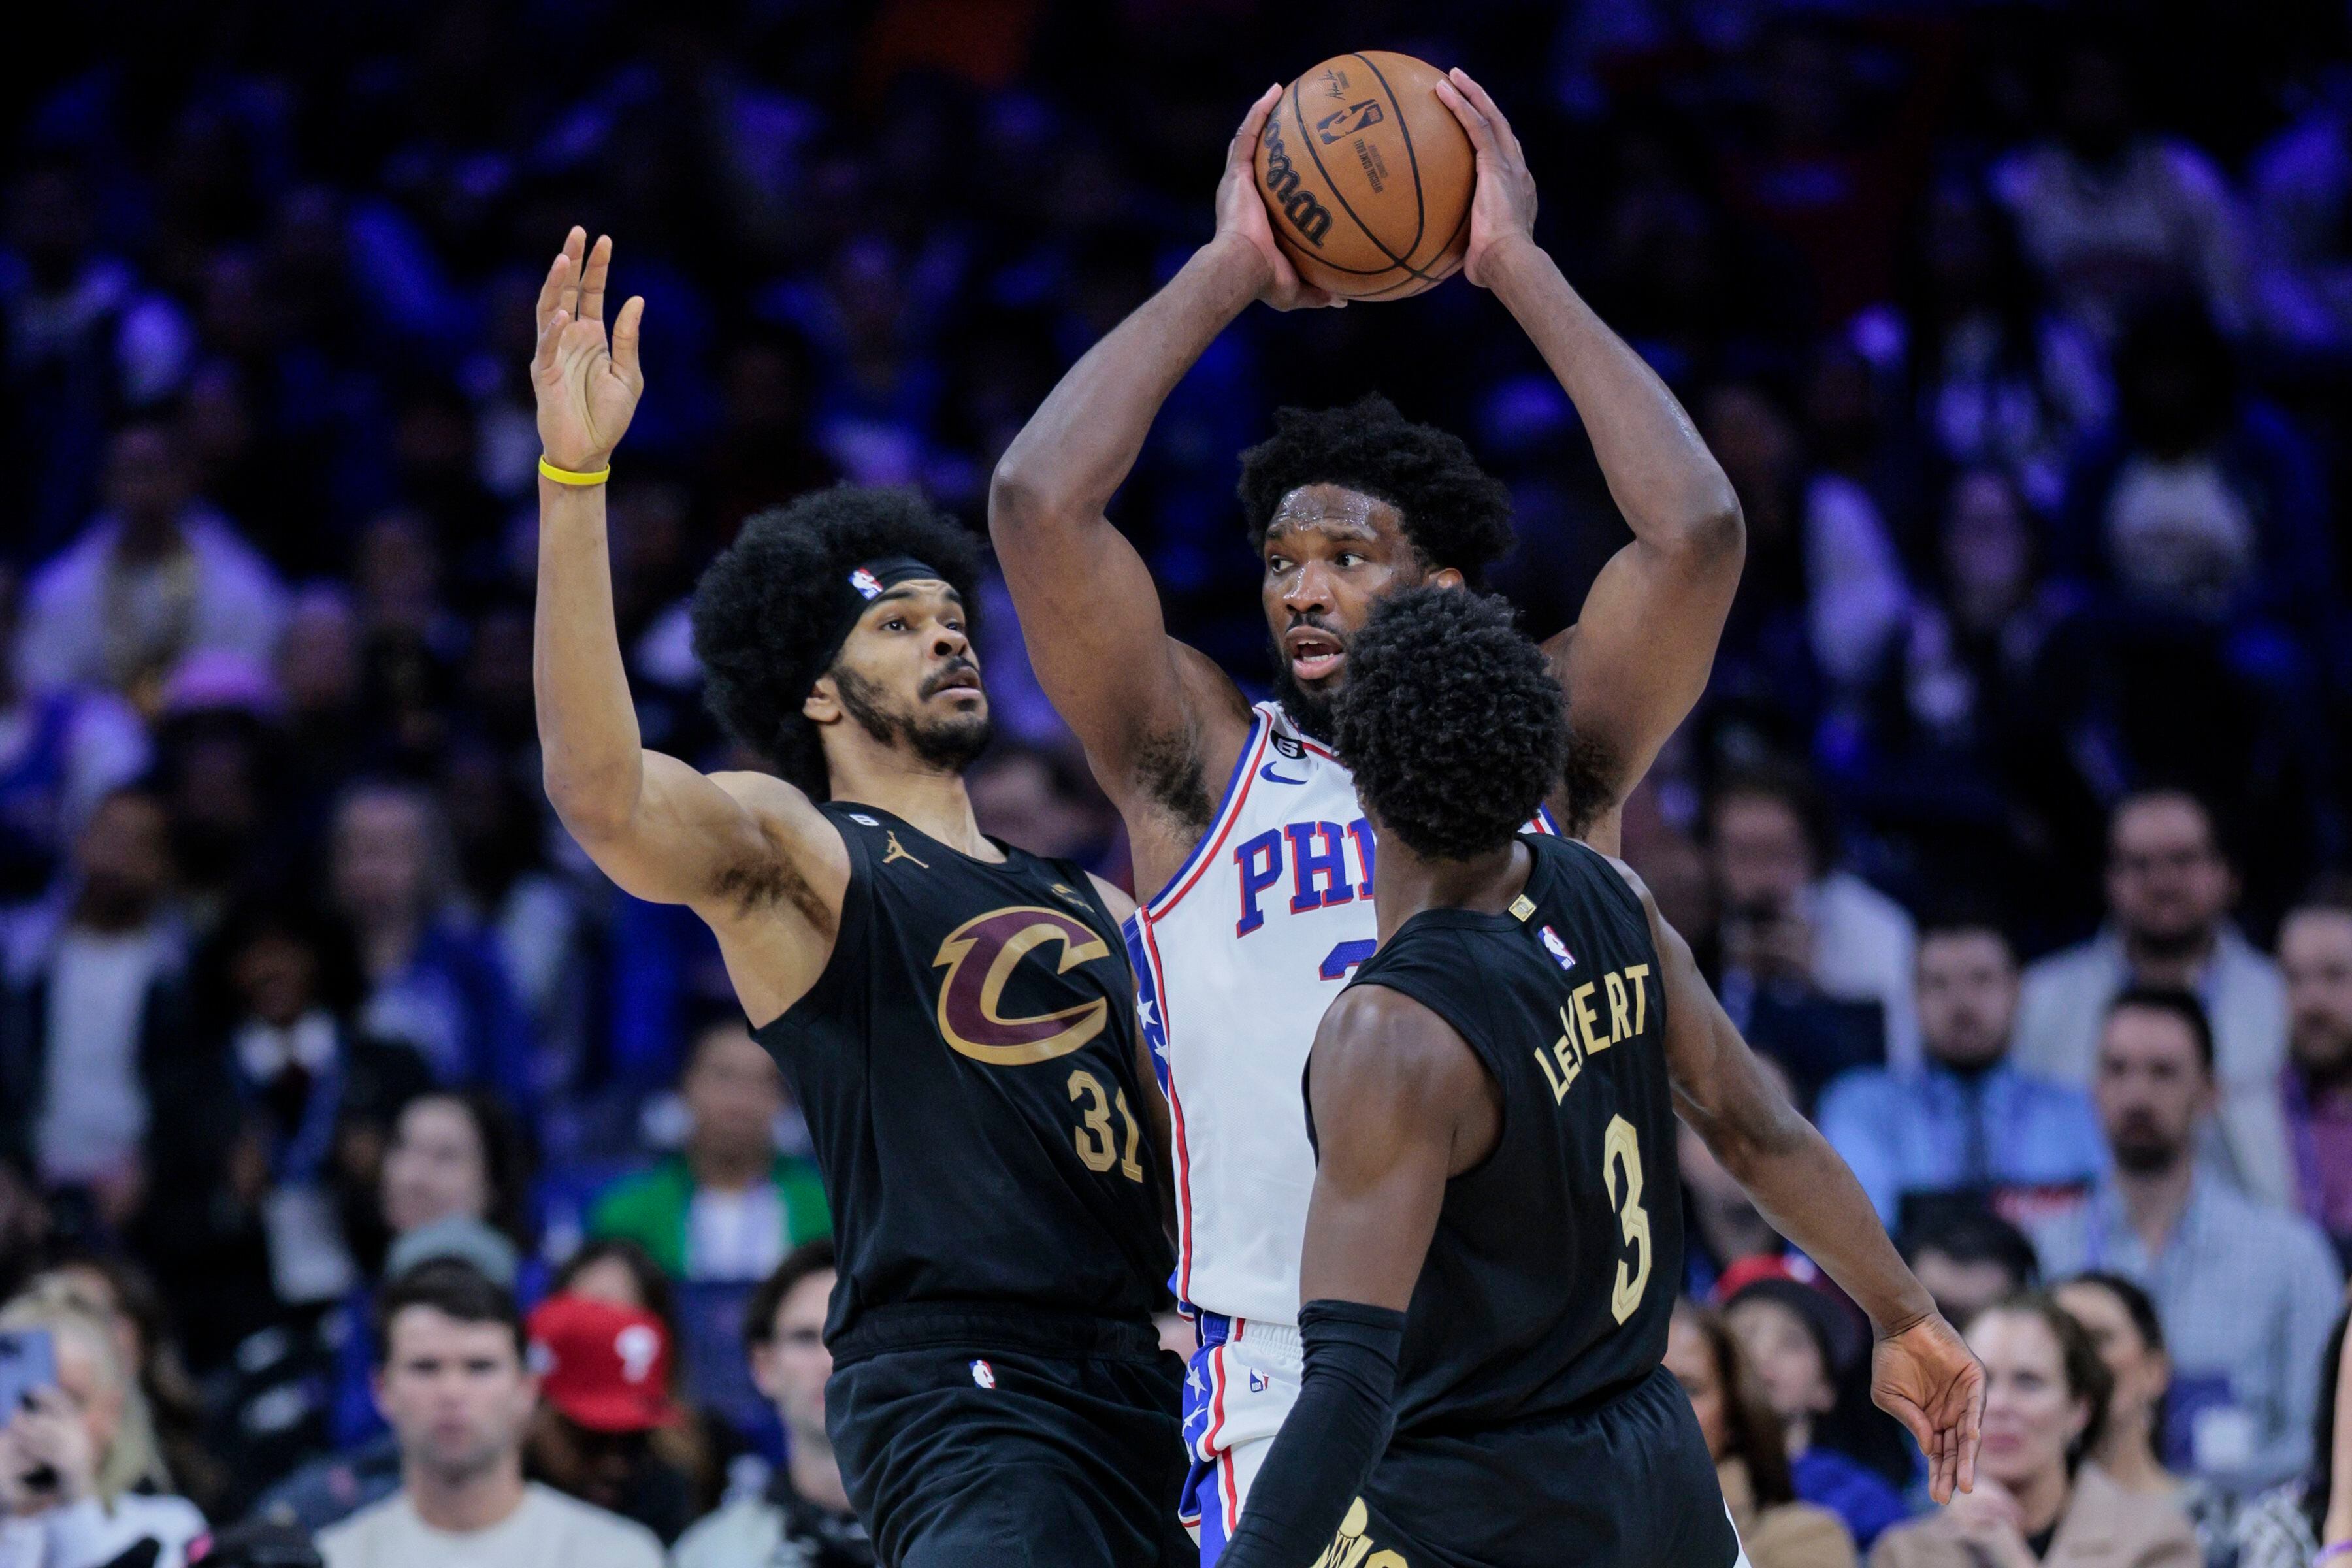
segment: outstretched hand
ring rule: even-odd
[[[1256,298],[1277,310],[1344,305],[1346,301],[1324,290],[1306,285],[1275,239],[1270,216],[1257,186],[1255,161],[1258,144],[1266,121],[1284,89],[1278,85],[1270,88],[1252,105],[1229,145],[1226,164],[1215,195],[1217,237],[1234,237],[1249,244],[1264,271]]]
[[[603,304],[612,252],[610,237],[600,237],[590,250],[584,229],[574,226],[551,266],[537,302],[537,341],[530,369],[537,406],[537,426],[547,462],[569,470],[589,473],[605,467],[631,421],[644,386],[639,360],[639,330],[645,304],[641,297],[629,297],[615,317],[608,346]]]
[[[1531,239],[1538,204],[1537,189],[1519,142],[1491,96],[1463,69],[1455,68],[1435,84],[1434,92],[1461,122],[1475,153],[1475,183],[1463,274],[1475,286],[1491,287],[1495,277],[1489,261],[1508,240]]]
[[[1934,1312],[1901,1332],[1877,1341],[1874,1353],[1872,1394],[1874,1403],[1906,1426],[1929,1461],[1930,1494],[1938,1505],[1973,1489],[1984,1395],[1984,1369],[1944,1317]]]

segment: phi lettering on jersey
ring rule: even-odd
[[[1562,1032],[1549,1048],[1532,1052],[1558,1103],[1564,1100],[1590,1057],[1644,1032],[1647,1023],[1649,963],[1640,963],[1611,971],[1577,986],[1559,1011]],[[1598,1004],[1604,1001],[1608,1015],[1605,1034]]]
[[[1268,902],[1281,900],[1286,884],[1289,913],[1304,914],[1370,898],[1376,847],[1370,821],[1359,816],[1344,826],[1329,821],[1295,821],[1260,833],[1240,843],[1231,853],[1237,878],[1238,905],[1235,936],[1247,937],[1265,926]]]

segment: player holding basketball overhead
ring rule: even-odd
[[[1682,1266],[1675,1109],[1772,1219],[1867,1310],[1877,1331],[1873,1394],[1922,1445],[1937,1501],[1972,1484],[1983,1373],[1896,1254],[1851,1171],[1769,1083],[1634,875],[1586,846],[1513,830],[1564,765],[1569,731],[1556,679],[1500,600],[1423,588],[1394,595],[1375,610],[1353,644],[1356,668],[1337,708],[1337,739],[1381,838],[1375,879],[1381,945],[1325,1015],[1309,1058],[1305,1095],[1319,1156],[1302,1263],[1305,1387],[1223,1556],[1228,1568],[1283,1568],[1317,1562],[1423,1568],[1729,1567],[1741,1552],[1688,1399],[1661,1363]]]
[[[1276,92],[1270,89],[1240,126],[1217,196],[1217,232],[1168,285],[1075,365],[1003,457],[991,494],[991,524],[1038,673],[1129,824],[1139,887],[1155,894],[1128,929],[1148,1033],[1175,1113],[1180,1296],[1199,1310],[1203,1341],[1186,1394],[1204,1558],[1212,1559],[1297,1389],[1298,1257],[1314,1165],[1296,1108],[1297,1085],[1318,1021],[1350,970],[1375,948],[1373,836],[1347,771],[1329,752],[1331,704],[1347,682],[1349,645],[1372,603],[1405,586],[1472,583],[1511,542],[1507,496],[1454,437],[1404,421],[1384,404],[1278,417],[1275,437],[1244,455],[1240,495],[1265,563],[1261,593],[1276,647],[1276,702],[1253,707],[1212,661],[1166,635],[1146,564],[1103,514],[1168,394],[1210,342],[1255,299],[1283,309],[1328,301],[1303,287],[1273,240],[1252,159]],[[1633,536],[1594,582],[1579,622],[1544,646],[1571,696],[1580,741],[1549,811],[1567,829],[1613,850],[1621,800],[1702,691],[1740,569],[1743,527],[1730,485],[1667,389],[1587,307],[1530,237],[1536,195],[1515,138],[1483,90],[1457,72],[1440,93],[1469,130],[1478,160],[1465,272],[1511,309],[1570,393]]]
[[[1132,905],[1076,866],[1006,848],[978,831],[961,773],[989,740],[989,710],[966,631],[978,542],[908,492],[835,488],[752,519],[697,588],[693,631],[714,711],[778,771],[705,774],[641,745],[614,626],[601,482],[640,396],[638,299],[620,309],[607,353],[602,310],[611,246],[573,229],[542,288],[533,374],[543,447],[535,672],[546,788],[562,818],[601,868],[636,897],[689,906],[714,930],[738,998],[789,1077],[810,1123],[835,1220],[840,1268],[825,1335],[835,1362],[825,1412],[849,1492],[886,1564],[924,1568],[1025,1561],[1045,1542],[1058,1562],[1107,1567],[1192,1562],[1195,1551],[1178,1520],[1180,1362],[1160,1350],[1150,1318],[1171,1258],[1154,1173],[1166,1142],[1143,1129],[1153,1106],[1115,912]]]

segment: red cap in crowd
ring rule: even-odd
[[[532,1368],[541,1374],[542,1396],[560,1413],[584,1428],[607,1433],[644,1431],[669,1424],[677,1414],[667,1391],[671,1369],[671,1347],[660,1321],[648,1312],[604,1300],[560,1294],[542,1302],[527,1319]]]

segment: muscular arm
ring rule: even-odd
[[[1579,797],[1554,802],[1567,830],[1612,853],[1617,846],[1616,808],[1703,692],[1744,562],[1745,529],[1733,488],[1675,398],[1655,374],[1594,313],[1531,237],[1536,191],[1517,140],[1490,97],[1458,71],[1439,91],[1469,131],[1478,155],[1478,182],[1466,275],[1494,291],[1528,334],[1574,404],[1612,494],[1634,535],[1594,580],[1577,624],[1545,644],[1570,697],[1580,765],[1572,775]]]
[[[1624,876],[1642,898],[1660,957],[1667,1021],[1664,1047],[1678,1112],[1775,1228],[1815,1260],[1867,1314],[1875,1331],[1874,1398],[1909,1429],[1931,1461],[1930,1487],[1938,1502],[1972,1485],[1983,1373],[1895,1250],[1863,1189],[1841,1157],[1767,1077],[1698,970],[1688,944],[1658,913],[1646,888],[1627,869]]]
[[[1232,749],[1247,726],[1247,708],[1239,692],[1213,662],[1167,635],[1153,580],[1139,554],[1103,514],[1131,468],[1161,405],[1208,345],[1255,298],[1281,306],[1317,302],[1279,256],[1251,175],[1255,143],[1274,93],[1255,104],[1234,140],[1217,196],[1218,231],[1168,284],[1087,353],[1066,375],[1007,449],[992,476],[989,507],[991,531],[1043,689],[1084,742],[1098,778],[1132,823],[1139,806],[1166,806],[1180,819],[1210,812],[1203,752],[1221,726]]]
[[[1299,1399],[1261,1468],[1243,1518],[1220,1561],[1229,1568],[1276,1568],[1312,1561],[1330,1542],[1384,1447],[1393,1421],[1393,1378],[1404,1317],[1435,1230],[1447,1179],[1483,1158],[1499,1132],[1496,1090],[1472,1051],[1452,1028],[1421,1004],[1374,984],[1345,991],[1325,1016],[1310,1057],[1307,1083],[1319,1152],[1302,1259],[1300,1323],[1306,1367]]]
[[[828,938],[848,868],[839,836],[798,789],[761,773],[704,775],[675,758],[643,749],[614,621],[603,487],[562,485],[542,476],[533,679],[545,788],[559,816],[599,867],[628,893],[654,901],[691,904],[728,942],[743,916],[782,903],[796,936]],[[643,301],[632,299],[621,310],[606,351],[601,303],[611,247],[604,239],[584,257],[585,235],[575,229],[551,269],[539,303],[540,340],[532,368],[542,444],[551,464],[581,473],[605,468],[643,391],[636,348]],[[823,965],[824,943],[803,941],[782,955],[763,952],[759,968],[783,994],[764,997],[755,984],[742,996],[754,1014],[782,1011]]]

